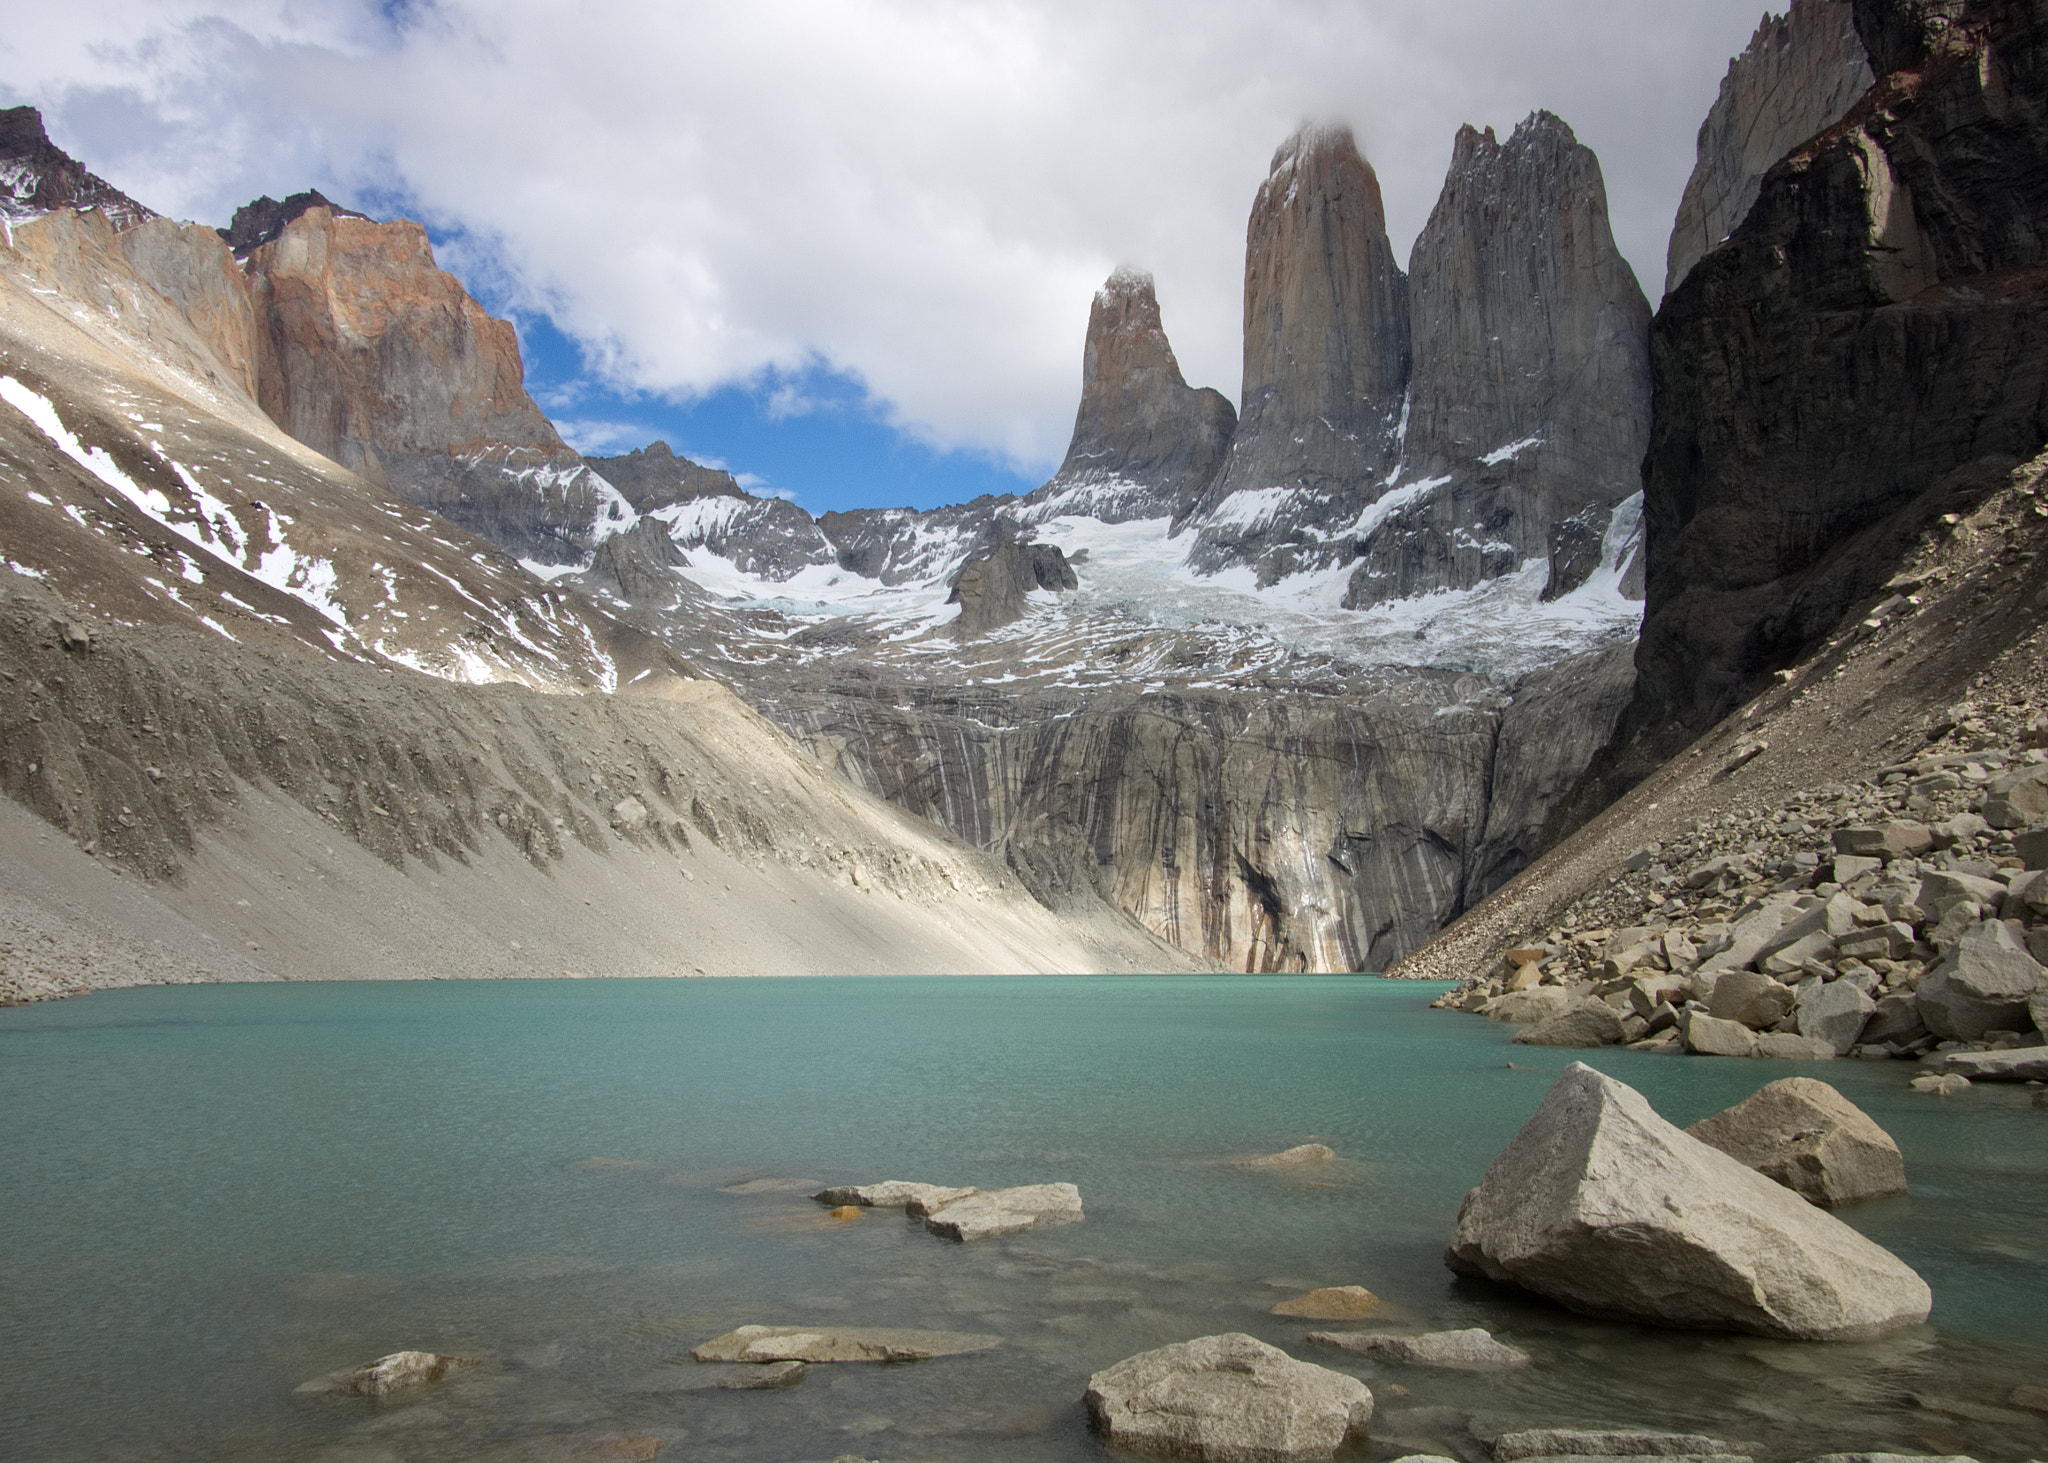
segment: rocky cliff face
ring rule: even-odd
[[[60,209],[101,211],[116,229],[125,229],[158,215],[89,171],[50,141],[38,109],[29,105],[0,110],[0,221],[25,221]]]
[[[248,254],[247,271],[260,324],[259,398],[266,413],[294,437],[365,477],[541,563],[558,564],[583,559],[610,528],[630,525],[631,509],[567,447],[525,391],[517,339],[511,323],[490,317],[453,277],[436,268],[425,230],[410,221],[385,224],[312,205]]]
[[[1857,26],[1881,79],[1847,117],[1770,170],[1754,205],[1725,245],[1699,261],[1660,311],[1652,337],[1658,413],[1647,461],[1648,595],[1635,701],[1600,776],[1604,798],[1718,718],[1881,592],[1912,543],[1982,497],[2048,441],[2048,125],[2038,101],[2048,93],[2048,13],[2040,4],[1867,2],[1857,5]]]
[[[1467,127],[1460,131],[1443,191],[1412,252],[1408,277],[1413,364],[1401,473],[1427,484],[1361,536],[1345,604],[1359,608],[1440,588],[1464,589],[1535,559],[1547,561],[1545,599],[1568,593],[1589,576],[1613,507],[1635,493],[1649,426],[1648,304],[1612,237],[1599,163],[1559,117],[1540,111],[1519,125],[1505,144]]]
[[[333,203],[317,190],[307,190],[278,201],[265,195],[237,209],[229,226],[218,231],[237,259],[245,259],[259,247],[278,238],[290,223],[315,208],[326,209],[333,217],[365,219],[369,216]]]
[[[1245,972],[1381,969],[1528,863],[1549,810],[1617,716],[1630,682],[1625,646],[1543,672],[1514,687],[1450,673],[1417,674],[1386,690],[1359,684],[1324,694],[1182,684],[1166,691],[974,688],[826,680],[755,691],[768,714],[858,784],[1001,856],[1056,910],[1106,899],[1176,946]]]
[[[1199,536],[1189,561],[1210,572],[1232,563],[1256,563],[1265,581],[1329,557],[1326,530],[1356,515],[1397,461],[1409,360],[1407,284],[1386,236],[1384,207],[1377,179],[1346,128],[1304,128],[1278,150],[1256,198],[1247,231],[1242,411],[1228,457],[1214,485],[1175,525],[1200,522]],[[1260,510],[1283,495],[1291,509],[1283,520]]]
[[[1164,330],[1151,276],[1119,269],[1095,295],[1084,348],[1081,398],[1069,450],[1056,476],[1030,496],[1033,503],[1114,523],[1140,518],[1177,516],[1192,507],[1213,479],[1237,425],[1236,411],[1220,392],[1187,386]]]
[[[1874,81],[1863,42],[1856,29],[1853,0],[1794,0],[1783,16],[1767,14],[1745,50],[1732,60],[1716,101],[1699,131],[1697,163],[1685,189],[1669,243],[1665,293],[1674,290],[1696,261],[1727,238],[1755,202],[1764,174],[1789,152],[1841,118]]]
[[[740,497],[745,494],[730,472],[703,466],[674,453],[666,442],[657,440],[646,448],[615,456],[586,456],[584,460],[618,490],[638,513],[701,497],[719,496]]]
[[[1078,580],[1063,551],[1056,546],[1024,543],[1011,533],[1003,533],[995,543],[971,553],[957,573],[947,603],[958,603],[961,611],[950,628],[957,639],[971,639],[1024,618],[1028,605],[1028,595],[1035,590],[1061,592],[1078,588]]]

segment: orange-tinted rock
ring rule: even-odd
[[[1384,1301],[1364,1287],[1351,1285],[1320,1288],[1277,1304],[1272,1309],[1273,1315],[1312,1320],[1347,1320],[1367,1318],[1379,1313],[1384,1307]]]
[[[828,1211],[828,1216],[833,1219],[843,1221],[858,1220],[864,1217],[866,1211],[859,1205],[841,1205]]]
[[[389,463],[500,446],[554,454],[565,445],[525,391],[517,337],[511,323],[490,317],[453,276],[437,269],[424,228],[408,220],[382,224],[316,207],[290,222],[276,239],[254,251],[247,266],[263,322],[259,399],[267,413],[294,437],[373,481],[389,481]]]

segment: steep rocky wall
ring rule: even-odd
[[[1183,520],[1202,525],[1190,561],[1209,571],[1236,562],[1258,562],[1263,577],[1277,577],[1311,550],[1300,533],[1292,551],[1259,538],[1257,521],[1213,513],[1233,496],[1282,489],[1307,490],[1296,509],[1297,529],[1311,530],[1353,516],[1396,460],[1409,362],[1407,283],[1388,242],[1379,181],[1346,127],[1304,128],[1279,148],[1254,203],[1247,229],[1242,407],[1230,451],[1218,478]]]
[[[1665,293],[1674,290],[1696,261],[1728,237],[1756,200],[1764,173],[1796,147],[1841,118],[1875,80],[1863,43],[1856,30],[1853,0],[1794,0],[1784,15],[1766,15],[1745,50],[1732,60],[1716,100],[1699,131],[1696,163],[1683,195],[1668,246]]]
[[[1442,484],[1375,527],[1362,541],[1345,604],[1358,608],[1443,587],[1464,589],[1535,557],[1551,563],[1546,599],[1568,592],[1585,580],[1612,507],[1637,491],[1650,414],[1649,306],[1613,239],[1598,160],[1557,116],[1539,111],[1519,126],[1504,144],[1467,126],[1460,131],[1443,191],[1412,252],[1408,277],[1413,361],[1402,475]]]
[[[2038,3],[1872,4],[1858,5],[1858,30],[1886,74],[1849,116],[1767,174],[1755,205],[1725,245],[1697,263],[1660,311],[1652,336],[1658,414],[1646,466],[1648,595],[1635,701],[1589,786],[1588,807],[1610,798],[1814,646],[1887,581],[1920,531],[1941,514],[1965,511],[2048,440],[2048,117],[2048,7]]]
[[[1093,300],[1083,353],[1082,392],[1069,449],[1057,474],[1029,497],[1030,501],[1114,523],[1139,518],[1179,515],[1197,501],[1222,462],[1238,420],[1235,409],[1219,391],[1188,387],[1164,330],[1152,277],[1121,269],[1111,276]]]
[[[249,253],[246,267],[259,320],[259,400],[268,415],[294,437],[344,466],[520,554],[544,563],[575,562],[588,554],[611,524],[631,517],[623,501],[570,450],[524,389],[522,362],[513,325],[490,316],[453,277],[437,269],[424,228],[407,221],[385,223],[315,205],[295,216]]]
[[[822,684],[759,698],[768,715],[856,783],[1002,857],[1056,910],[1104,898],[1174,945],[1242,971],[1377,969],[1390,963],[1528,863],[1552,805],[1607,734],[1629,691],[1627,648],[1570,660],[1506,693],[1477,677],[1419,672],[1391,691],[1322,695],[1220,690],[1081,692]]]
[[[636,511],[643,512],[701,496],[746,496],[731,473],[703,466],[676,454],[665,441],[657,440],[645,448],[614,456],[586,456],[584,460],[618,490]]]

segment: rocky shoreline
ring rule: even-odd
[[[2040,1080],[2025,1061],[1969,1062],[1968,1054],[2040,1049],[2048,1039],[2048,718],[2029,703],[1964,703],[1951,707],[1922,751],[1858,780],[1795,793],[1779,806],[1711,815],[1675,837],[1641,846],[1616,879],[1573,902],[1558,920],[1510,948],[1499,971],[1472,974],[1435,1004],[1526,1026],[1518,1042],[1583,1047],[1626,1044],[1641,1050],[1799,1060],[1851,1057],[1927,1060],[1962,1077]],[[1765,738],[1736,742],[1726,765],[1731,774],[1768,749]],[[1872,628],[1913,605],[1903,597],[1871,615]]]

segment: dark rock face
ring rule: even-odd
[[[1393,693],[1362,687],[1343,694],[1185,688],[1163,692],[873,684],[871,676],[755,685],[748,692],[765,713],[854,782],[1004,858],[1050,908],[1077,910],[1104,899],[1177,946],[1249,972],[1383,969],[1526,865],[1555,802],[1608,733],[1627,698],[1631,674],[1626,646],[1562,662],[1504,695],[1475,676],[1416,671]]]
[[[682,601],[700,602],[703,592],[673,572],[689,563],[687,557],[675,544],[664,523],[648,517],[627,531],[610,535],[596,546],[590,568],[583,576],[583,585],[592,591],[616,597],[639,608],[661,611],[672,610]]]
[[[956,639],[972,639],[1023,618],[1029,593],[1036,589],[1063,591],[1079,588],[1077,578],[1063,551],[1055,546],[1021,542],[1006,532],[991,546],[972,552],[955,577],[952,592],[947,601],[962,607],[951,627]]]
[[[85,168],[50,141],[38,109],[31,105],[0,110],[0,218],[18,222],[62,208],[80,210],[99,209],[119,231],[159,216]]]
[[[1536,557],[1551,564],[1545,599],[1569,592],[1591,574],[1612,507],[1635,492],[1649,425],[1648,304],[1612,238],[1599,162],[1560,118],[1540,111],[1519,126],[1504,145],[1469,127],[1460,130],[1443,192],[1412,252],[1408,279],[1413,360],[1402,475],[1442,483],[1364,536],[1345,604],[1357,608],[1442,587],[1465,589]]]
[[[703,466],[674,453],[665,441],[656,440],[646,448],[615,456],[585,456],[584,461],[613,485],[636,511],[643,512],[697,498],[712,496],[747,497],[730,472]]]
[[[961,561],[962,555],[987,538],[999,514],[1015,509],[1020,500],[1013,495],[983,495],[966,503],[925,510],[903,508],[829,511],[818,520],[818,527],[835,548],[840,567],[890,585],[934,579]]]
[[[1058,474],[1029,496],[1028,503],[1117,523],[1139,518],[1177,515],[1196,503],[1222,462],[1237,421],[1235,409],[1220,392],[1187,386],[1164,330],[1151,276],[1119,269],[1094,296],[1083,357],[1082,393],[1070,446]]]
[[[1745,50],[1732,60],[1716,101],[1698,132],[1697,161],[1682,198],[1668,248],[1665,293],[1673,292],[1697,260],[1724,241],[1756,201],[1763,175],[1790,152],[1841,118],[1875,81],[1865,49],[1856,29],[1853,0],[1794,0],[1783,16],[1767,14]]]
[[[1176,520],[1201,524],[1190,562],[1208,572],[1236,563],[1257,563],[1264,583],[1330,556],[1322,531],[1354,518],[1397,461],[1409,360],[1407,281],[1391,252],[1378,180],[1346,128],[1304,128],[1278,150],[1254,204],[1247,232],[1242,412],[1223,470],[1193,510]],[[1283,519],[1256,511],[1260,500],[1231,496],[1290,490],[1290,513]]]
[[[368,215],[336,205],[316,189],[290,195],[281,202],[265,195],[237,209],[229,227],[218,231],[238,259],[246,259],[257,248],[278,238],[289,223],[314,208],[323,208],[336,217],[367,219]]]
[[[1912,541],[1939,513],[1969,506],[2048,442],[2048,123],[2037,100],[2048,92],[2048,12],[2040,5],[1871,3],[1857,5],[1858,30],[1884,75],[1847,118],[1769,172],[1754,207],[1727,243],[1698,262],[1659,312],[1652,338],[1658,412],[1645,470],[1649,591],[1635,700],[1596,779],[1607,795],[1633,782],[1878,593]]]

